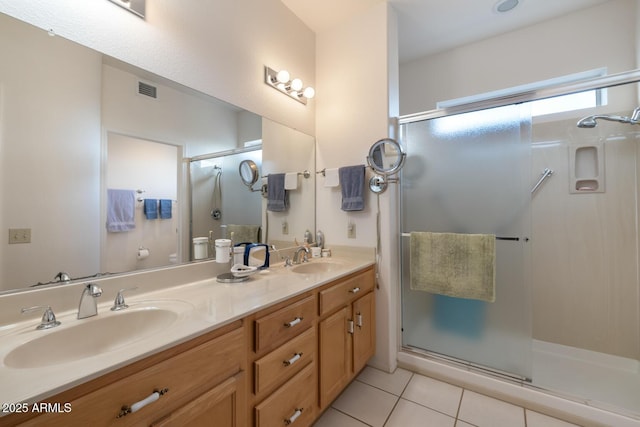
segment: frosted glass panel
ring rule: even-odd
[[[402,125],[402,136],[408,155],[402,178],[402,232],[420,231],[466,233],[485,233],[509,240],[496,240],[496,303],[448,297],[410,289],[409,238],[403,237],[402,254],[403,312],[403,344],[438,353],[527,378],[531,378],[531,314],[528,277],[528,252],[530,188],[530,121],[521,119],[520,106],[509,106]]]

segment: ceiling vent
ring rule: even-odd
[[[138,94],[146,96],[152,98],[157,99],[157,89],[156,87],[146,83],[139,81],[138,84]]]

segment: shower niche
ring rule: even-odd
[[[604,147],[602,143],[594,143],[596,144],[578,145],[570,145],[569,148],[569,179],[570,193],[578,194],[585,193],[602,193],[605,191],[604,172]]]

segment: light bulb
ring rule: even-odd
[[[290,76],[289,72],[285,70],[282,70],[278,72],[276,76],[276,80],[280,83],[286,83],[289,81],[290,77]]]
[[[303,96],[307,98],[308,99],[312,99],[315,95],[315,90],[311,87],[306,87],[303,92]]]
[[[303,86],[303,83],[301,79],[295,78],[297,79],[292,80],[291,85],[291,89],[296,92],[301,90]]]

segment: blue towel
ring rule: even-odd
[[[149,220],[158,218],[158,200],[156,199],[144,199],[144,213],[147,219]]]
[[[364,193],[365,171],[365,165],[358,165],[356,166],[341,167],[338,172],[342,195],[342,204],[341,209],[344,211],[360,211],[364,209]]]
[[[106,226],[108,232],[125,232],[135,229],[135,192],[132,190],[107,189],[107,221]]]
[[[267,180],[267,210],[275,212],[283,212],[288,210],[289,204],[289,200],[288,191],[284,189],[285,176],[284,172],[279,174],[269,174]]]
[[[160,199],[159,202],[159,214],[161,219],[168,219],[172,218],[172,200],[166,199]]]

